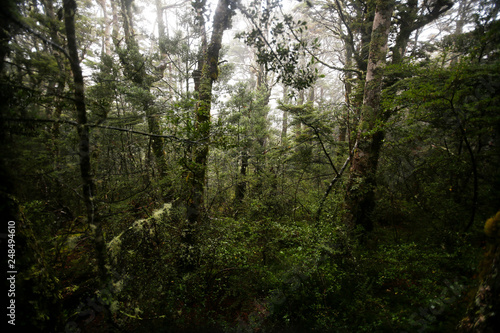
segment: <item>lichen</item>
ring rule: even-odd
[[[114,291],[118,293],[122,291],[124,284],[124,280],[122,279],[120,280],[119,280],[115,282],[113,282],[113,285]]]
[[[121,236],[125,233],[123,232],[119,234],[119,235],[115,237],[108,243],[107,247],[111,258],[116,265],[117,262],[117,257],[121,250],[122,242]]]
[[[69,236],[67,240],[67,245],[70,250],[71,250],[75,249],[78,244],[78,243],[82,236],[82,234],[75,234],[70,236]]]
[[[135,230],[136,231],[141,232],[144,227],[146,223],[147,225],[147,220],[143,219],[141,219],[134,222],[131,228]]]
[[[172,209],[172,204],[170,203],[165,203],[162,208],[159,209],[154,211],[152,215],[152,219],[153,218],[157,221],[161,221],[164,217],[164,216],[169,214],[171,207]]]

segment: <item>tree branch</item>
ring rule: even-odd
[[[358,145],[358,141],[356,141],[352,150],[340,170],[334,178],[329,185],[322,198],[319,204],[318,211],[317,209],[316,216],[316,220],[318,223],[323,207],[324,203],[331,190],[335,184],[342,175],[350,161],[352,156]]]
[[[40,39],[44,42],[51,45],[52,46],[56,49],[63,53],[68,60],[71,61],[71,58],[67,51],[60,45],[48,39],[43,36],[38,32],[34,30],[22,22],[15,18],[11,16],[8,18],[17,25],[21,27],[23,29],[32,34],[36,37]]]
[[[83,126],[87,126],[91,128],[99,128],[112,130],[124,132],[151,137],[163,138],[168,139],[175,141],[180,142],[191,144],[203,144],[203,141],[206,137],[196,141],[177,137],[172,135],[155,134],[146,132],[123,128],[121,127],[111,126],[96,124],[87,124]],[[66,124],[74,126],[82,126],[76,122],[76,121],[61,119],[56,120],[54,119],[32,118],[3,118],[4,121],[23,122],[32,122],[49,123],[53,123]]]

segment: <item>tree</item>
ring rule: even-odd
[[[66,0],[63,2],[64,14],[64,19],[68,48],[69,59],[74,81],[74,102],[76,110],[77,120],[77,127],[79,139],[79,149],[80,169],[83,185],[83,198],[87,212],[87,221],[93,233],[99,275],[103,285],[107,280],[105,242],[102,227],[102,220],[99,215],[95,200],[96,195],[91,165],[90,148],[89,129],[87,121],[87,114],[85,100],[84,82],[78,52],[75,25],[75,16],[77,9],[76,0]]]
[[[352,99],[354,107],[359,106],[360,120],[356,136],[357,146],[352,159],[351,171],[347,187],[346,206],[346,223],[352,227],[358,225],[371,232],[373,225],[371,214],[375,205],[375,199],[376,172],[381,148],[383,143],[384,135],[383,125],[392,114],[390,110],[384,110],[380,104],[380,97],[382,89],[383,70],[388,46],[387,42],[390,32],[392,11],[396,8],[396,16],[402,18],[395,23],[397,30],[395,38],[395,44],[392,48],[392,64],[398,64],[402,62],[411,34],[436,19],[450,8],[452,4],[448,1],[439,1],[431,6],[423,4],[421,9],[417,1],[412,1],[395,7],[395,3],[380,1],[368,2],[365,11],[359,12],[360,4],[352,5],[357,16],[347,16],[344,7],[337,1],[336,6],[332,6],[337,12],[345,28],[338,30],[338,34],[345,41],[346,49],[352,51],[346,55],[348,65],[352,53],[361,72],[367,70],[363,88],[357,90],[362,92],[362,103],[356,102],[356,98]],[[361,43],[359,47],[355,48],[354,27],[362,27],[357,31],[361,32]],[[351,81],[349,76],[346,82],[346,91],[351,91]],[[373,19],[370,13],[370,8],[375,9]],[[366,45],[369,45],[369,53],[365,55]],[[367,26],[369,22],[373,22],[371,29]],[[360,18],[363,23],[359,23]]]
[[[229,28],[234,9],[232,3],[228,0],[219,0],[214,14],[212,32],[210,40],[200,59],[200,75],[197,101],[195,109],[195,129],[190,140],[197,142],[193,148],[191,160],[187,162],[188,173],[187,180],[187,185],[189,193],[187,205],[187,224],[182,238],[182,242],[187,250],[184,256],[182,265],[188,270],[194,267],[195,259],[191,253],[195,245],[195,237],[198,225],[203,224],[203,201],[208,153],[209,149],[211,125],[211,117],[210,113],[211,109],[213,84],[217,79],[219,75],[219,56],[222,45],[222,39],[224,31]]]
[[[382,118],[382,112],[380,102],[380,96],[382,87],[383,69],[385,62],[391,19],[395,1],[381,1],[377,3],[373,24],[368,61],[361,119],[357,136],[358,146],[355,151],[351,164],[350,176],[347,191],[346,209],[348,216],[347,224],[355,223],[351,227],[359,225],[369,232],[373,229],[373,224],[369,215],[373,211],[374,200],[375,174],[379,156],[380,146],[382,142],[383,132],[376,128]]]
[[[160,122],[158,111],[154,105],[154,97],[151,92],[151,87],[154,80],[146,71],[146,60],[140,52],[139,45],[135,37],[132,7],[133,1],[125,0],[120,1],[122,17],[125,43],[126,48],[122,48],[117,40],[115,40],[116,48],[124,69],[124,75],[136,86],[130,90],[134,101],[138,102],[146,114],[149,132],[157,135],[161,134]],[[151,144],[160,180],[166,177],[167,169],[166,159],[164,155],[163,140],[161,137],[151,137]],[[161,189],[161,195],[167,202],[170,198],[170,190],[167,183],[163,180],[163,185]]]

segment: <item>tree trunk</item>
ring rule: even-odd
[[[281,140],[282,144],[286,142],[287,137],[288,123],[288,111],[284,110],[283,111],[282,127],[281,136]],[[288,87],[284,85],[283,92],[283,104],[288,104]]]
[[[485,232],[488,237],[487,251],[479,267],[479,278],[480,282],[474,298],[471,302],[467,311],[466,315],[462,320],[457,331],[461,333],[471,333],[482,332],[491,333],[500,331],[500,280],[498,277],[500,273],[500,210],[495,216],[487,220],[484,228]]]
[[[341,116],[339,130],[338,141],[342,142],[346,142],[346,135],[349,130],[349,124],[350,120],[349,114],[351,106],[352,82],[353,76],[351,71],[347,71],[344,75],[344,99],[346,107],[346,114]],[[352,48],[345,46],[345,68],[352,68]]]
[[[241,155],[241,161],[240,174],[241,180],[239,180],[236,187],[236,191],[235,195],[237,203],[241,203],[243,200],[246,192],[247,184],[246,176],[249,163],[249,158],[247,148],[246,150],[246,147],[242,150]]]
[[[421,9],[419,6],[419,1],[415,0],[408,0],[404,6],[400,8],[399,13],[400,17],[399,22],[399,31],[396,37],[395,44],[392,50],[392,64],[400,64],[405,55],[408,43],[411,35],[414,31],[423,27],[436,19],[453,6],[453,2],[448,0],[436,0],[431,10],[427,14],[418,16],[418,14]]]
[[[51,108],[48,108],[47,117],[58,120],[62,113],[66,101],[63,97],[62,98],[66,83],[67,67],[62,55],[58,50],[53,50],[52,52],[56,61],[59,71],[55,81],[50,83],[46,94],[55,96],[55,103],[54,111],[50,113]],[[46,13],[50,20],[58,20],[54,11],[54,4],[52,0],[44,0],[43,3]],[[57,27],[51,24],[49,32],[52,41],[58,45],[63,45],[59,36]],[[59,135],[59,123],[54,123],[52,127],[52,134],[56,139]],[[57,147],[54,147],[54,151],[57,152]]]
[[[70,58],[70,64],[73,75],[74,85],[74,101],[76,109],[78,126],[80,170],[83,186],[83,197],[87,213],[87,219],[90,227],[93,232],[93,237],[96,253],[99,277],[103,286],[106,282],[105,253],[105,243],[102,230],[102,225],[95,202],[95,189],[91,169],[91,165],[89,143],[89,128],[87,125],[87,116],[86,109],[83,77],[79,59],[75,27],[75,14],[77,7],[75,0],[63,0],[64,16],[64,20],[68,47],[68,51]]]
[[[219,72],[218,68],[219,54],[222,44],[223,33],[229,26],[233,11],[230,7],[230,0],[219,0],[214,16],[212,33],[210,42],[203,57],[202,64],[201,75],[199,81],[198,100],[195,111],[195,132],[192,139],[198,143],[193,147],[192,159],[188,166],[189,172],[187,177],[189,196],[187,204],[187,223],[181,240],[185,251],[182,256],[181,263],[182,268],[188,271],[196,268],[196,249],[195,238],[197,229],[197,225],[202,223],[203,199],[206,173],[207,159],[209,151],[211,120],[210,112],[211,108],[213,82],[218,78]]]
[[[360,226],[366,231],[371,231],[374,225],[371,216],[375,203],[374,198],[374,193],[376,182],[375,177],[380,149],[384,136],[383,130],[377,128],[379,122],[383,117],[380,105],[380,98],[389,31],[395,0],[380,0],[377,4],[373,25],[365,84],[361,119],[357,135],[358,147],[355,151],[353,156],[350,175],[347,187],[346,208],[346,222],[351,229]]]
[[[166,40],[165,27],[164,16],[162,0],[155,0],[157,19],[156,17],[158,27],[159,43],[159,49],[161,54],[161,58],[163,58],[163,54],[167,53],[166,52],[166,43],[165,45]]]
[[[106,3],[106,0],[97,0],[98,4],[99,4],[103,11],[103,19],[104,31],[102,49],[102,53],[107,55],[111,55],[110,42],[110,21],[108,15]]]
[[[157,112],[153,105],[153,97],[150,91],[151,89],[152,79],[147,76],[145,65],[145,59],[139,51],[139,47],[134,35],[132,10],[131,5],[133,0],[121,0],[124,29],[127,52],[119,51],[121,61],[125,68],[125,72],[129,79],[139,87],[144,93],[141,99],[142,107],[146,114],[148,127],[148,131],[153,134],[160,135],[162,134]],[[151,137],[151,145],[159,177],[163,185],[161,187],[161,197],[164,202],[171,200],[171,193],[169,184],[165,180],[168,168],[163,149],[164,141],[162,137]]]

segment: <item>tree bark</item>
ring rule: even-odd
[[[239,180],[236,187],[236,191],[235,195],[237,203],[241,203],[243,200],[246,192],[247,186],[247,179],[246,181],[247,170],[249,163],[249,158],[247,149],[246,147],[242,150],[241,155],[241,159],[240,174],[241,180]]]
[[[373,22],[362,105],[361,117],[356,139],[359,147],[355,151],[352,161],[351,172],[347,187],[346,210],[346,222],[352,227],[360,226],[366,231],[371,231],[373,227],[372,213],[375,205],[376,174],[379,156],[385,134],[384,130],[381,126],[391,114],[388,110],[382,110],[380,103],[380,98],[385,61],[387,54],[387,43],[392,14],[395,4],[395,0],[380,0],[376,2],[375,14]],[[437,18],[454,5],[448,0],[437,0],[433,7],[427,8],[427,13],[419,15],[418,0],[409,0],[404,7],[400,6],[398,14],[401,18],[399,22],[399,28],[392,54],[392,64],[398,64],[403,60],[406,48],[412,32],[426,25]]]
[[[54,95],[56,100],[55,101],[54,112],[48,111],[52,108],[48,108],[47,116],[57,120],[61,116],[65,102],[63,96],[62,98],[66,83],[67,67],[62,54],[55,48],[52,52],[59,68],[59,72],[55,81],[50,83],[47,91],[47,95]],[[58,33],[58,27],[53,22],[58,21],[54,9],[54,4],[52,0],[43,0],[42,3],[43,4],[47,15],[51,22],[49,25],[49,32],[51,40],[58,45],[63,45]],[[59,124],[54,122],[52,129],[52,133],[54,137],[59,137]],[[53,150],[57,152],[57,147]]]
[[[162,0],[155,0],[156,9],[157,21],[158,30],[159,42],[159,48],[161,55],[162,59],[164,54],[166,53],[166,43],[165,45],[166,39],[165,29],[164,14]]]
[[[351,229],[360,226],[366,231],[370,231],[374,228],[371,216],[374,206],[374,193],[376,182],[375,175],[377,168],[379,153],[384,136],[383,130],[377,127],[383,116],[381,111],[380,98],[384,68],[387,51],[387,45],[391,18],[395,2],[394,0],[382,0],[377,2],[373,23],[363,100],[361,119],[357,135],[358,147],[355,151],[353,156],[347,188],[346,207],[346,222]]]
[[[212,33],[210,41],[202,60],[202,67],[198,90],[198,100],[195,110],[195,131],[193,135],[193,140],[199,143],[193,147],[192,158],[188,166],[189,171],[187,176],[189,196],[187,204],[187,223],[181,240],[185,250],[183,256],[181,264],[184,270],[190,271],[196,267],[196,249],[195,238],[197,229],[197,225],[203,223],[203,199],[205,186],[207,159],[209,151],[211,122],[211,107],[213,83],[218,77],[219,73],[218,66],[220,50],[222,46],[222,39],[224,31],[229,27],[230,22],[234,9],[230,7],[231,0],[219,0],[214,16]]]
[[[428,9],[428,13],[423,15],[417,15],[421,9],[419,6],[419,1],[415,0],[408,0],[406,4],[402,7],[398,13],[400,18],[398,20],[400,24],[398,33],[395,41],[395,45],[392,49],[392,64],[400,64],[405,55],[408,43],[411,35],[414,31],[423,27],[437,18],[453,6],[453,2],[449,0],[438,0],[433,4],[432,9]]]
[[[500,273],[500,210],[496,215],[487,220],[484,228],[488,241],[486,248],[487,250],[479,267],[479,285],[474,297],[470,303],[465,316],[459,324],[457,331],[461,333],[473,333],[480,332],[491,333],[500,331],[500,280],[498,277]]]
[[[63,3],[65,28],[66,32],[70,64],[73,75],[74,87],[74,101],[78,124],[77,128],[79,140],[79,158],[80,170],[83,186],[83,197],[86,208],[88,224],[93,232],[93,236],[99,275],[102,284],[105,284],[106,279],[105,256],[105,244],[102,229],[102,223],[98,213],[95,201],[95,189],[91,167],[89,136],[89,128],[87,125],[87,116],[85,100],[84,83],[78,52],[75,27],[75,15],[77,7],[75,0],[64,0]]]
[[[282,125],[281,138],[281,143],[285,143],[287,139],[288,123],[288,111],[284,110],[283,111]],[[283,104],[288,104],[288,87],[284,85],[283,90]]]

